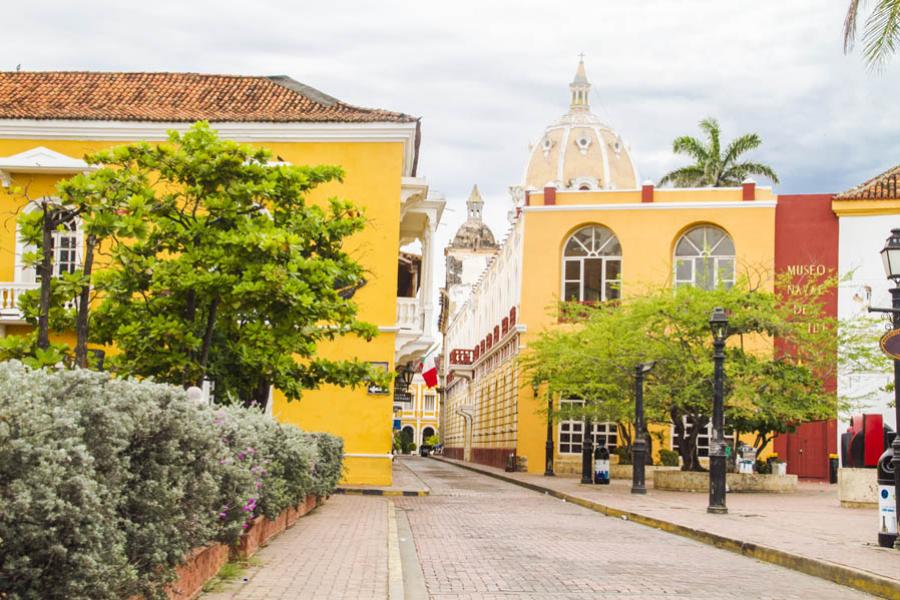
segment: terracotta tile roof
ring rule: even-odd
[[[836,199],[845,200],[867,200],[890,199],[900,199],[900,164],[883,173],[853,188],[835,196]]]
[[[200,120],[223,122],[416,122],[415,118],[401,113],[352,106],[285,76],[242,76],[187,73],[57,72],[0,72],[0,119],[38,119],[190,122]]]

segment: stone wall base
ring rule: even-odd
[[[774,475],[726,473],[726,484],[729,492],[734,493],[750,492],[761,493],[788,493],[796,491],[798,479],[797,475]],[[676,470],[655,470],[652,476],[654,489],[661,490],[695,492],[700,493],[709,491],[709,472],[692,472]]]
[[[838,468],[838,498],[842,507],[851,508],[877,508],[878,502],[877,468]]]

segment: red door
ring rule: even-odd
[[[787,473],[797,475],[801,478],[820,479],[828,479],[828,447],[829,421],[815,421],[801,424],[794,433],[781,436],[776,440],[775,449],[787,463]]]

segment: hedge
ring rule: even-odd
[[[123,380],[87,370],[32,370],[16,361],[0,363],[0,598],[19,599],[165,597],[165,585],[173,579],[174,569],[193,548],[215,542],[233,543],[258,515],[273,517],[311,494],[324,496],[333,492],[342,471],[343,440],[327,434],[303,432],[292,425],[279,424],[255,409],[202,406],[188,400],[182,388],[145,381]]]

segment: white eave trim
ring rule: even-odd
[[[523,207],[525,212],[567,212],[590,211],[628,211],[632,210],[647,211],[697,209],[751,209],[762,208],[771,209],[776,207],[777,201],[735,201],[731,202],[692,202],[656,203],[600,204],[532,206]]]
[[[210,125],[227,139],[244,142],[399,142],[404,144],[404,175],[411,172],[415,154],[416,122],[403,123],[385,122],[359,123],[259,122],[214,122]],[[64,120],[0,119],[0,138],[7,139],[95,140],[112,141],[165,141],[169,130],[184,132],[194,123],[186,122],[115,121],[91,120]]]

